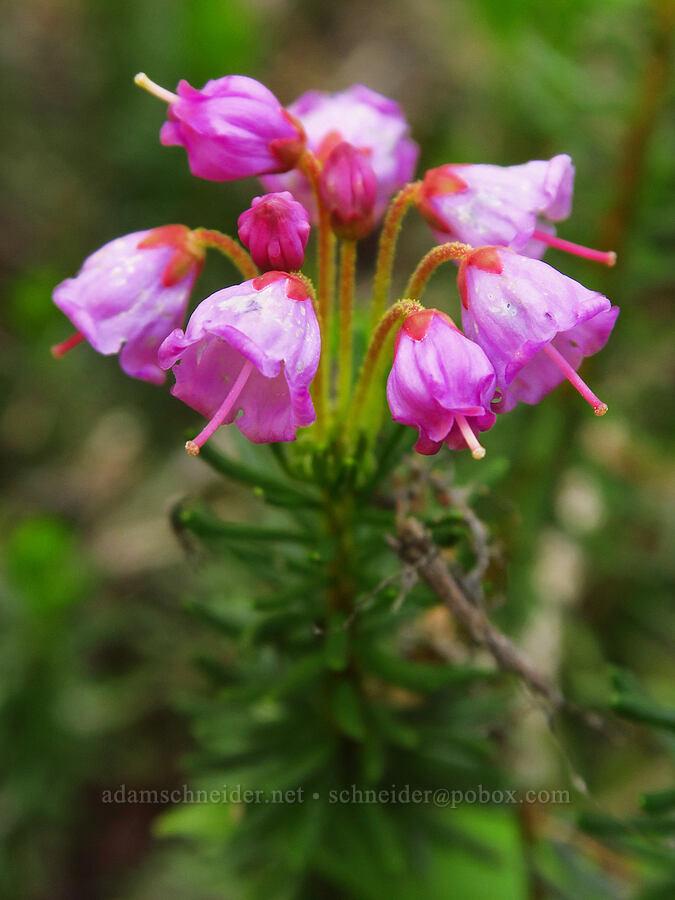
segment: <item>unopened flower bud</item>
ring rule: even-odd
[[[309,216],[303,205],[295,200],[287,190],[254,198],[250,208],[241,214],[238,221],[238,231],[241,241],[250,251],[254,262],[261,270],[296,271],[302,267],[310,229]]]
[[[328,208],[333,229],[343,239],[358,240],[366,236],[373,229],[377,184],[376,176],[366,153],[343,141],[334,148],[325,161],[320,178],[320,191],[323,204]]]
[[[392,196],[412,179],[419,152],[417,144],[410,138],[409,127],[401,108],[396,102],[358,83],[343,91],[333,94],[310,90],[288,106],[287,111],[299,121],[306,131],[308,148],[323,162],[338,142],[345,141],[366,152],[377,179],[374,217],[376,223],[383,216]],[[308,209],[312,222],[317,221],[317,212],[311,187],[304,174],[296,169],[287,173],[263,176],[262,181],[268,191],[289,190]]]

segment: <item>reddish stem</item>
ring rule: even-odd
[[[404,217],[407,211],[415,201],[420,187],[420,182],[415,182],[407,185],[395,196],[387,211],[380,236],[373,295],[371,325],[374,330],[385,311],[391,281],[393,264],[397,241]]]
[[[392,331],[409,314],[420,311],[424,308],[413,300],[400,300],[391,306],[381,319],[371,338],[362,366],[354,394],[354,398],[351,408],[351,419],[350,423],[352,434],[356,434],[366,410],[369,390],[373,382],[380,359],[381,354]]]
[[[191,239],[196,242],[198,246],[216,249],[230,260],[239,270],[246,280],[254,279],[259,273],[259,269],[253,262],[249,253],[234,239],[216,230],[203,228],[197,228],[191,234]]]
[[[451,260],[455,261],[464,259],[472,249],[469,245],[458,242],[449,242],[435,247],[425,255],[418,265],[411,277],[406,288],[405,296],[411,298],[418,299],[423,291],[429,278],[440,265]]]

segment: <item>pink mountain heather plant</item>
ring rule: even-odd
[[[101,354],[120,354],[120,367],[130,376],[158,384],[164,383],[165,375],[157,362],[157,350],[166,336],[184,322],[189,295],[204,261],[205,251],[193,240],[189,228],[181,225],[170,225],[151,230],[137,232],[114,239],[87,258],[77,276],[61,282],[54,290],[53,300],[78,329],[75,335],[51,349],[55,356],[61,356],[82,340],[86,340]]]
[[[398,103],[362,85],[358,84],[333,95],[317,91],[309,91],[289,106],[288,111],[302,123],[307,135],[307,145],[323,162],[338,143],[345,141],[366,153],[377,180],[377,188],[374,215],[375,222],[381,218],[390,198],[412,178],[419,153],[418,145],[409,137],[409,127]],[[284,175],[263,177],[264,185],[270,190],[289,190],[316,218],[316,209],[311,190],[304,175],[295,171]]]
[[[482,347],[494,367],[501,399],[495,407],[500,413],[512,409],[518,401],[535,404],[566,378],[593,408],[596,415],[603,415],[608,409],[575,372],[585,356],[594,354],[605,345],[620,310],[600,293],[589,290],[545,263],[518,255],[504,248],[486,247],[472,251],[461,263],[458,278],[463,307],[462,318],[465,333]]]
[[[313,424],[315,417],[309,386],[316,372],[320,355],[319,327],[307,287],[300,278],[273,271],[246,282],[218,291],[206,299],[195,309],[184,332],[178,328],[167,337],[159,351],[160,366],[165,369],[173,368],[176,381],[171,393],[211,420],[197,437],[185,445],[193,456],[220,425],[235,422],[242,433],[254,443],[295,440],[297,428]]]
[[[418,428],[420,435],[414,449],[429,456],[438,452],[444,442],[452,450],[470,449],[473,457],[480,460],[486,453],[478,440],[476,434],[491,428],[497,418],[490,410],[490,403],[495,391],[495,376],[493,368],[482,349],[462,334],[449,317],[438,310],[430,309],[414,312],[407,316],[397,335],[392,368],[387,383],[387,399],[393,420]]]
[[[200,672],[182,705],[192,717],[190,780],[197,786],[222,784],[220,802],[181,810],[179,796],[165,814],[188,814],[198,843],[218,863],[206,872],[213,896],[389,897],[450,896],[470,877],[445,865],[439,882],[437,856],[465,838],[461,821],[449,837],[438,793],[463,795],[463,807],[482,802],[485,844],[493,826],[526,833],[517,867],[527,897],[540,886],[532,866],[560,856],[575,869],[545,865],[549,896],[613,896],[620,892],[614,865],[599,857],[603,834],[612,836],[629,893],[643,864],[618,838],[648,831],[656,854],[664,791],[644,795],[644,815],[621,822],[577,804],[568,790],[530,791],[527,774],[498,759],[505,738],[522,720],[523,704],[511,688],[528,689],[555,734],[574,719],[600,753],[621,705],[600,701],[587,709],[581,681],[568,700],[550,666],[542,672],[496,619],[515,629],[533,608],[525,549],[534,548],[537,572],[551,517],[539,501],[574,490],[575,550],[590,571],[608,541],[584,512],[605,482],[578,478],[575,459],[559,459],[558,427],[526,426],[526,409],[502,419],[517,403],[536,404],[566,378],[601,417],[608,409],[577,374],[583,360],[605,346],[619,313],[609,300],[538,260],[548,244],[611,264],[613,255],[568,245],[555,237],[555,224],[570,215],[575,168],[567,154],[518,166],[445,165],[411,182],[418,153],[399,105],[359,84],[332,95],[310,90],[286,111],[266,86],[237,74],[169,93],[140,75],[136,81],[169,105],[161,143],[184,146],[193,174],[216,182],[260,175],[269,193],[254,198],[238,219],[239,239],[215,229],[172,226],[119,237],[88,258],[78,276],[57,286],[53,298],[80,331],[54,350],[58,356],[84,338],[102,353],[118,353],[124,371],[157,383],[172,369],[172,393],[200,418],[184,448],[195,460],[177,474],[170,526],[196,566],[194,586],[183,576],[166,604],[160,587],[175,574],[132,581],[153,587],[142,607],[167,606],[171,626],[193,610],[200,624],[169,648],[168,663],[194,656]],[[438,267],[456,263],[463,331],[439,309],[425,309],[420,300]],[[185,319],[190,291],[207,252],[214,250],[238,271]],[[415,235],[398,259],[412,270],[399,295],[397,254],[404,218],[417,205],[440,242],[414,261]],[[505,792],[484,790],[477,780],[534,795],[545,816],[492,820]],[[666,727],[669,715],[623,678],[628,717]],[[31,593],[17,580],[9,599],[32,625]],[[125,570],[106,587],[111,608],[130,598]],[[19,547],[29,564],[44,564],[42,531]],[[480,858],[475,872],[485,871],[497,897],[505,873]],[[168,449],[158,445],[145,454],[143,474],[153,475]],[[495,463],[467,478],[466,468],[486,456],[486,447],[497,449]],[[49,501],[56,513],[71,509],[67,482]],[[507,590],[505,559],[515,549],[519,566]],[[566,847],[557,844],[572,815],[578,822]],[[605,564],[589,589],[604,588],[611,573]],[[655,864],[652,897],[661,896],[662,868]],[[225,424],[233,427],[220,447],[210,438]],[[141,535],[154,546],[152,509]],[[601,448],[603,422],[586,423]],[[450,49],[471,56],[458,31]],[[174,746],[161,770],[173,781]],[[59,650],[62,629],[49,629],[50,644]],[[408,459],[411,443],[430,460]],[[116,802],[117,791],[105,790],[100,802]],[[541,588],[547,624],[552,601]],[[221,489],[200,468],[226,479]],[[38,448],[50,466],[50,441]],[[287,43],[284,61],[299,65]],[[556,548],[553,568],[566,572]],[[593,540],[583,548],[584,521]],[[384,219],[377,243],[371,232]]]

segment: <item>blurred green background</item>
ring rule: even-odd
[[[562,237],[620,252],[613,272],[550,251],[547,260],[617,302],[623,309],[610,345],[584,368],[587,378],[611,410],[597,421],[571,389],[561,388],[538,408],[517,408],[490,435],[485,465],[436,459],[433,465],[457,468],[457,480],[482,484],[482,510],[499,548],[505,597],[495,615],[543,669],[581,703],[603,706],[610,695],[610,667],[633,672],[645,694],[661,705],[673,701],[672,519],[675,482],[671,445],[672,335],[668,313],[672,297],[674,119],[669,74],[673,5],[635,0],[435,0],[322,3],[315,0],[11,0],[4,4],[0,46],[3,85],[0,344],[2,484],[0,580],[0,896],[10,898],[218,898],[238,895],[216,884],[182,841],[158,838],[156,806],[101,804],[101,792],[108,787],[164,788],[182,784],[191,738],[179,701],[200,688],[192,660],[206,638],[182,608],[198,577],[167,525],[168,506],[181,494],[212,489],[207,467],[184,456],[181,437],[195,416],[165,391],[124,377],[114,358],[103,359],[84,345],[57,363],[48,348],[68,335],[71,327],[50,301],[52,286],[76,272],[85,256],[116,235],[173,222],[235,230],[237,215],[260,189],[253,180],[224,186],[190,178],[183,152],[158,145],[162,105],[133,86],[133,75],[141,69],[170,89],[183,77],[198,86],[211,77],[238,72],[260,78],[285,103],[311,87],[334,91],[360,81],[402,103],[423,153],[418,171],[450,161],[513,164],[566,151],[578,167],[573,217],[558,229]],[[602,808],[621,816],[636,812],[639,793],[668,788],[667,748],[654,736],[628,724],[618,740],[598,750],[580,731],[573,757]],[[526,708],[510,741],[511,765],[528,784],[551,784],[569,761]],[[447,864],[448,897],[515,897],[528,896],[514,877],[481,885]],[[401,242],[398,276],[400,286],[431,242],[426,226],[411,215]],[[456,291],[450,271],[438,274],[429,287],[428,303],[457,312]],[[212,260],[197,286],[196,300],[234,279],[225,262]],[[617,897],[638,889],[640,876],[616,861]],[[233,486],[227,498],[232,516],[246,515],[247,494]],[[361,254],[364,280],[376,245],[370,241]]]

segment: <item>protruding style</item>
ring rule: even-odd
[[[164,90],[141,73],[135,77],[136,83],[168,103],[168,121],[161,127],[160,140],[166,146],[180,145],[186,149],[192,174],[212,181],[230,181],[250,176],[286,172],[297,164],[305,148],[305,134],[299,122],[283,108],[275,96],[262,83],[246,76],[232,75],[208,81],[202,89],[196,89],[183,80],[179,82],[176,95]]]
[[[547,161],[537,160],[520,165],[505,167],[494,165],[445,165],[428,171],[423,179],[418,196],[418,208],[433,230],[438,244],[457,239],[476,247],[487,245],[503,245],[529,256],[540,257],[545,249],[545,243],[535,239],[535,232],[556,234],[553,223],[567,218],[570,214],[574,179],[574,167],[569,155],[561,154]]]
[[[491,428],[496,418],[489,406],[495,391],[495,375],[492,365],[481,348],[462,334],[449,317],[437,310],[430,309],[414,312],[407,316],[397,335],[392,368],[387,383],[387,400],[394,420],[418,429],[419,437],[414,449],[425,455],[436,454],[444,443],[452,450],[469,449],[474,459],[481,459],[486,452],[476,435]]]
[[[587,289],[543,262],[520,256],[504,248],[487,247],[474,250],[461,264],[458,277],[463,309],[462,316],[465,333],[483,348],[494,367],[501,398],[493,407],[499,412],[509,411],[520,401],[534,405],[565,379],[569,380],[599,416],[608,410],[576,373],[584,357],[594,354],[605,345],[619,312],[604,295]]]
[[[211,421],[185,448],[193,455],[220,425],[236,422],[238,429],[253,443],[294,441],[298,428],[312,424],[315,418],[309,387],[318,367],[320,352],[319,328],[307,287],[301,279],[283,272],[269,272],[252,280],[217,292],[203,301],[194,311],[184,332],[178,329],[171,333],[160,348],[159,359],[164,370],[172,367],[176,380],[171,392]]]

